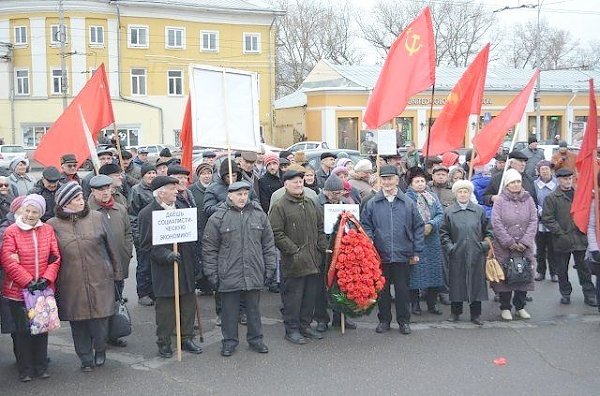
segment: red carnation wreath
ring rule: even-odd
[[[330,256],[327,269],[327,286],[332,304],[341,312],[353,317],[369,314],[375,305],[379,293],[385,285],[385,279],[382,274],[380,258],[371,240],[353,214],[349,212],[342,212],[339,219],[330,243]]]

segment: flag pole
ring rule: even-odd
[[[181,331],[180,307],[179,284],[179,266],[177,261],[175,259],[174,264],[174,294],[175,311],[176,329],[177,351],[177,359],[180,363],[182,359],[182,355],[181,338],[182,338]],[[173,243],[173,249],[174,253],[178,253],[178,247],[177,243]]]
[[[125,169],[123,163],[122,151],[120,142],[120,138],[116,127],[116,122],[113,122],[113,129],[115,134],[115,138],[117,151],[119,162],[119,164],[123,173],[125,172]]]
[[[434,100],[435,90],[435,83],[432,85],[431,100],[429,112],[428,122],[427,141],[426,149],[425,162],[429,156],[430,141],[430,137],[432,122],[432,116]]]
[[[473,169],[474,167],[473,165],[475,157],[477,152],[475,147],[473,146],[472,152],[471,153],[471,157],[469,167],[468,179],[470,182],[474,171]],[[479,130],[479,122],[478,123],[477,121],[474,137],[478,134]],[[478,116],[478,121],[479,121],[479,114]]]
[[[596,235],[598,235],[598,230],[600,230],[600,205],[599,207],[600,199],[600,194],[598,182],[598,174],[599,170],[598,163],[598,148],[597,146],[594,155],[592,170],[593,168],[593,173],[594,193],[593,198],[595,201],[593,205],[595,217],[595,225]]]
[[[509,150],[509,153],[513,151],[516,140],[517,137],[520,124],[516,124],[515,130],[513,136]],[[507,170],[510,162],[508,158],[505,164],[498,192],[499,195],[502,190],[502,187],[506,173]]]

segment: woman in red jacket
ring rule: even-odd
[[[3,314],[10,315],[10,319],[2,317],[4,325],[5,321],[12,324],[8,329],[3,326],[2,332],[10,332],[13,339],[13,345],[18,367],[20,380],[24,382],[31,381],[34,375],[44,379],[49,377],[47,370],[47,352],[48,338],[47,333],[36,335],[31,335],[28,323],[26,310],[23,299],[23,288],[32,291],[50,288],[54,289],[54,284],[60,265],[60,253],[53,228],[49,225],[43,223],[39,220],[45,212],[45,201],[42,196],[35,194],[30,194],[23,201],[21,215],[17,216],[14,224],[10,225],[4,233],[1,251],[1,260],[5,273],[3,284],[3,297],[9,309],[3,310]]]

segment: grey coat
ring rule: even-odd
[[[241,210],[233,205],[228,198],[209,219],[206,225],[203,240],[204,273],[211,283],[218,286],[218,292],[227,292],[247,290],[261,290],[264,286],[265,280],[273,277],[276,266],[276,257],[273,233],[267,216],[256,202],[251,201]]]
[[[443,222],[440,231],[441,242],[448,257],[448,268],[450,300],[454,302],[463,302],[484,301],[488,299],[488,295],[485,268],[486,255],[489,249],[489,244],[483,239],[493,237],[489,223],[484,211],[479,205],[469,202],[464,210],[456,203],[446,209]]]

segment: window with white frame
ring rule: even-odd
[[[244,47],[244,53],[261,53],[261,33],[244,33],[243,37]]]
[[[117,131],[121,141],[121,146],[136,146],[140,144],[140,128],[136,126],[128,127],[117,126]],[[110,136],[114,134],[114,129],[105,129],[106,136]],[[102,135],[102,132],[99,134]]]
[[[27,26],[15,26],[14,29],[14,45],[17,46],[23,46],[27,45],[28,41],[27,40]]]
[[[63,83],[64,85],[62,70],[60,69],[52,69],[52,94],[59,95],[57,94],[62,94],[63,90]]]
[[[132,48],[148,48],[148,27],[146,26],[133,25],[129,25],[128,30],[128,46]]]
[[[168,70],[168,95],[178,96],[183,95],[183,72],[180,70]]]
[[[165,47],[171,49],[185,49],[185,28],[165,27]]]
[[[146,74],[146,69],[131,69],[131,92],[132,96],[142,96],[146,95],[146,85],[147,81]]]
[[[61,44],[61,41],[67,42],[67,30],[65,25],[63,25],[59,27],[59,25],[51,25],[50,29],[51,29],[50,45],[57,46]]]
[[[102,26],[90,26],[89,29],[89,42],[90,46],[103,46],[104,44],[104,27]]]
[[[36,147],[40,142],[45,133],[47,133],[50,128],[50,125],[46,124],[34,125],[23,125],[22,128],[23,146],[28,147]]]
[[[19,70],[15,70],[15,80],[16,78],[15,87],[15,94],[21,96],[29,95],[29,71],[26,69]]]
[[[201,51],[208,52],[219,52],[219,31],[201,31]]]

